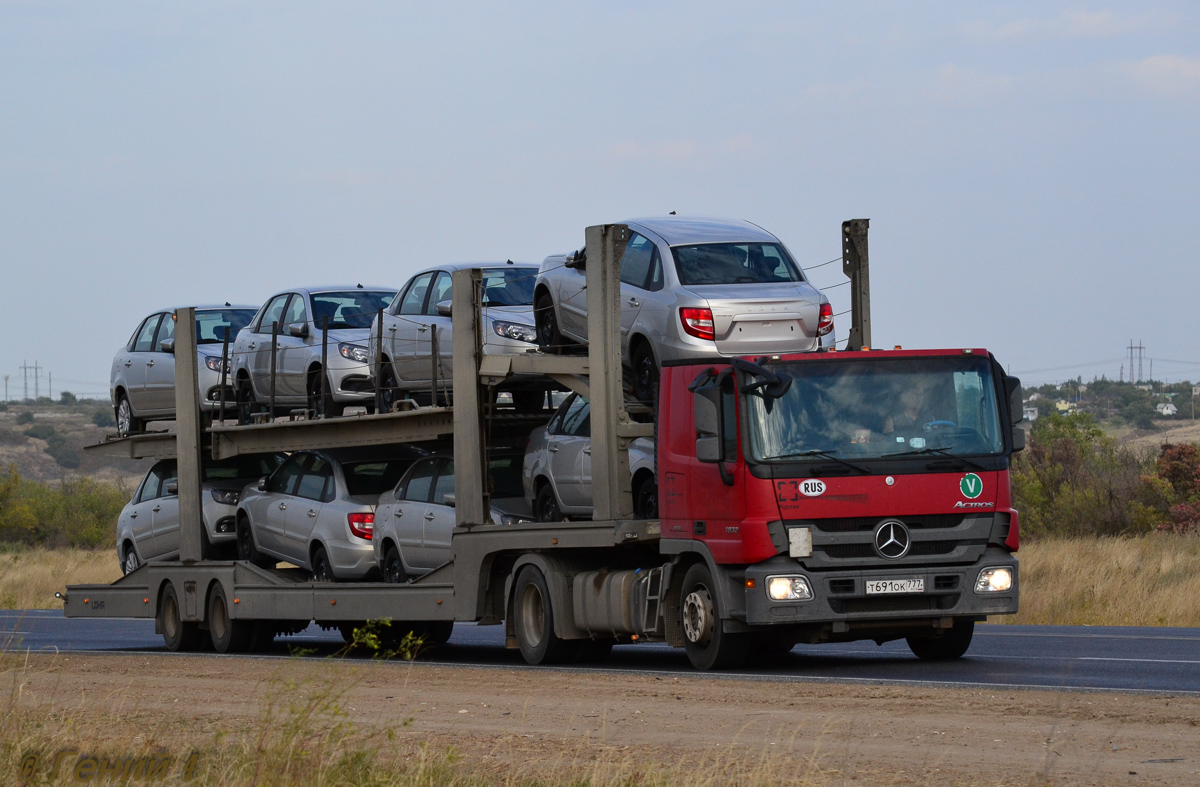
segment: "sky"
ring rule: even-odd
[[[749,219],[778,235],[806,268],[840,257],[840,222],[869,217],[873,330],[876,347],[985,347],[1028,384],[1119,373],[1128,343],[1143,341],[1157,379],[1200,379],[1200,254],[1193,234],[1200,225],[1200,5],[1193,2],[1083,3],[681,3],[249,3],[0,2],[0,333],[0,367],[14,399],[22,394],[21,363],[38,361],[60,390],[106,395],[111,358],[147,312],[176,305],[228,301],[259,305],[274,291],[298,285],[362,282],[400,287],[415,270],[450,260],[535,261],[582,245],[586,225],[668,213]],[[836,263],[810,272],[839,312],[849,309],[848,289]]]

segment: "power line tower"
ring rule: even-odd
[[[1130,383],[1143,381],[1143,373],[1142,368],[1144,356],[1144,346],[1140,340],[1137,345],[1134,345],[1131,339],[1130,345],[1126,348],[1129,352]],[[1134,374],[1135,362],[1136,357],[1136,379]]]
[[[35,364],[31,366],[27,364],[27,361],[23,361],[21,368],[23,373],[24,387],[24,401],[29,401],[29,394],[28,390],[29,374],[30,370],[34,373],[35,399],[40,395],[40,388],[39,384],[41,367],[35,359]]]

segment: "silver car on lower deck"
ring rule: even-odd
[[[239,420],[248,424],[254,414],[268,408],[272,395],[272,367],[274,371],[273,394],[276,409],[304,407],[319,414],[338,416],[348,404],[374,407],[374,387],[370,377],[369,335],[379,310],[387,307],[396,294],[395,288],[354,286],[297,288],[281,292],[268,299],[251,321],[238,335],[232,351],[232,374],[239,407]],[[276,327],[274,359],[272,357],[273,323]],[[324,341],[323,329],[327,328],[328,342]]]
[[[237,510],[237,541],[239,558],[266,567],[282,560],[309,571],[320,581],[373,578],[378,576],[373,549],[375,510],[381,493],[393,488],[408,467],[426,452],[407,446],[366,449],[309,450],[294,452],[275,472],[248,488]]]
[[[749,222],[669,216],[626,221],[630,234],[621,258],[621,339],[624,364],[631,369],[634,394],[647,401],[661,365],[679,361],[718,357],[806,352],[834,345],[832,309],[827,298],[810,284],[779,238]],[[587,339],[586,255],[581,252],[545,258],[533,293],[540,345],[546,350]]]
[[[147,421],[173,420],[175,416],[174,374],[175,370],[174,341],[176,309],[166,309],[154,313],[143,320],[129,340],[114,356],[110,374],[110,395],[115,412],[118,432],[121,436],[142,432]],[[250,322],[256,312],[254,306],[232,306],[228,303],[223,306],[196,306],[196,327],[198,382],[201,412],[214,413],[220,409],[221,356],[227,334],[232,346],[235,335]],[[229,377],[226,382],[226,407],[231,409],[235,404]]]

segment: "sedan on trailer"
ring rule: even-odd
[[[152,466],[119,516],[116,539],[118,558],[125,574],[132,572],[149,560],[178,560],[180,548],[177,466],[175,459],[165,459]],[[243,489],[262,475],[272,473],[287,457],[281,453],[239,455],[230,459],[206,461],[201,464],[202,554],[207,559],[230,557],[235,553],[235,514]]]
[[[408,397],[423,405],[435,401],[432,383],[436,372],[439,391],[449,391],[452,378],[452,341],[451,294],[452,273],[459,269],[482,268],[482,350],[484,354],[521,354],[535,349],[537,338],[533,313],[533,288],[539,270],[536,265],[508,263],[464,263],[443,265],[417,273],[403,288],[385,312],[383,319],[382,362],[382,395],[386,410],[398,399]],[[546,388],[544,377],[509,380],[502,390],[510,391],[516,408],[527,411],[542,409]],[[377,332],[372,332],[369,357],[374,358],[379,345]]]
[[[451,536],[456,524],[454,463],[451,457],[431,456],[415,462],[393,489],[379,497],[376,511],[375,558],[386,582],[403,583],[427,573],[448,562],[452,558]],[[488,486],[491,496],[491,518],[494,523],[508,525],[531,521],[531,513],[523,495],[521,480],[522,454],[514,452],[492,455],[488,461]]]
[[[374,388],[370,374],[370,357],[367,346],[372,325],[381,309],[385,309],[397,294],[394,288],[356,286],[300,288],[280,292],[268,299],[237,337],[231,357],[240,423],[251,423],[255,414],[269,410],[273,401],[275,409],[302,407],[318,415],[339,416],[347,406],[365,406],[369,411],[374,405]]]
[[[378,573],[373,550],[375,511],[380,495],[393,488],[408,467],[426,452],[407,446],[368,449],[308,450],[295,452],[270,475],[262,477],[254,486],[248,487],[237,509],[236,533],[239,558],[267,568],[282,560],[308,570],[318,582],[374,577]]]
[[[537,521],[545,522],[560,521],[567,517],[591,518],[593,511],[590,424],[590,405],[589,400],[573,392],[561,405],[546,426],[537,428],[531,433],[524,458],[522,476],[524,494]],[[658,515],[658,494],[655,470],[655,445],[653,439],[644,437],[633,440],[628,448],[635,516],[644,519],[656,519]]]
[[[143,319],[126,344],[115,353],[110,374],[110,395],[116,418],[118,434],[122,437],[142,432],[148,421],[175,419],[175,359],[174,354],[175,308],[158,311]],[[235,335],[251,321],[255,313],[254,306],[233,306],[228,303],[222,306],[196,306],[196,327],[198,382],[201,412],[215,414],[220,410],[222,358],[225,336],[229,337],[231,344]],[[233,391],[227,381],[225,398],[227,409],[235,406]]]
[[[782,242],[772,234],[749,222],[669,216],[625,221],[630,231],[620,259],[621,346],[624,365],[630,369],[634,394],[641,401],[650,401],[662,364],[703,358],[805,352],[835,345],[833,314],[828,298],[811,285]],[[534,294],[539,345],[546,351],[561,350],[566,344],[587,342],[586,249],[569,254],[550,256],[542,263]]]

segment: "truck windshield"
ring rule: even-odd
[[[769,365],[773,371],[784,371],[793,376],[793,384],[783,397],[774,400],[755,394],[748,395],[748,428],[754,462],[826,461],[832,457],[854,460],[927,454],[986,455],[1003,453],[1003,443],[995,386],[987,358],[958,356],[892,359],[809,361]]]

